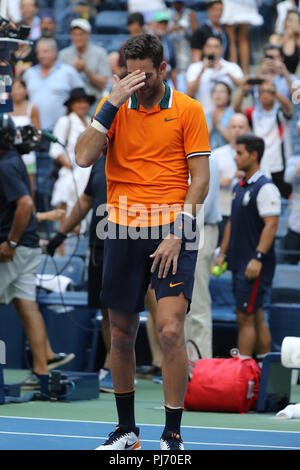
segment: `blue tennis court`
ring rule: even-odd
[[[31,418],[0,417],[0,450],[93,450],[101,444],[114,427],[114,423]],[[300,450],[300,432],[268,431],[246,429],[218,428],[183,426],[182,435],[186,450]],[[159,439],[163,426],[140,424],[142,450],[159,450]]]

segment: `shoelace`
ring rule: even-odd
[[[168,440],[167,438],[169,448],[174,450],[179,449],[180,446],[183,442],[179,434],[173,433],[171,433],[171,436]]]
[[[122,431],[120,427],[117,426],[113,432],[109,433],[109,435],[107,441],[105,442],[106,446],[107,444],[111,444],[117,440],[121,437],[122,437],[129,434],[128,433],[124,431]]]

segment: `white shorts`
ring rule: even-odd
[[[6,263],[0,263],[0,303],[10,303],[13,299],[18,298],[35,301],[36,299],[36,276],[38,265],[40,261],[41,252],[41,248],[31,248],[23,246],[17,246],[13,261]]]

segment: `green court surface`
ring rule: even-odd
[[[5,404],[0,407],[0,417],[18,417],[84,421],[91,421],[115,423],[117,419],[115,404],[113,394],[99,392],[99,399],[93,400],[62,402],[45,402],[33,401],[25,403],[11,404]],[[183,415],[182,425],[213,428],[226,428],[245,429],[296,432],[300,432],[300,419],[281,420],[275,417],[276,413],[258,413],[252,411],[244,414],[228,413],[190,412],[186,411]],[[164,425],[164,413],[163,386],[148,380],[138,379],[136,386],[136,423],[143,424]],[[29,373],[25,370],[14,370],[4,370],[4,383],[15,383],[24,379]],[[290,403],[300,403],[300,385],[293,385],[290,399]]]

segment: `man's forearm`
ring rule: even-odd
[[[22,203],[17,206],[12,224],[10,231],[8,235],[8,239],[17,243],[18,243],[22,236],[29,222],[31,216],[33,212],[33,204],[28,201]]]
[[[230,218],[227,222],[227,223],[224,230],[223,235],[222,241],[220,247],[220,254],[224,254],[226,255],[228,251],[230,239],[231,225],[231,223]]]
[[[268,223],[266,223],[261,234],[261,236],[257,247],[256,250],[265,254],[268,253],[273,243],[276,233],[278,225],[278,218],[276,217],[272,217],[273,220]]]
[[[97,130],[90,126],[79,138],[76,145],[75,149],[76,159],[76,163],[81,167],[88,167],[95,163],[98,159],[103,149],[106,144],[107,140],[106,134],[97,131]]]
[[[88,213],[92,206],[92,199],[87,196],[83,193],[75,204],[70,214],[66,220],[61,227],[60,232],[66,235],[72,231],[85,217]]]

